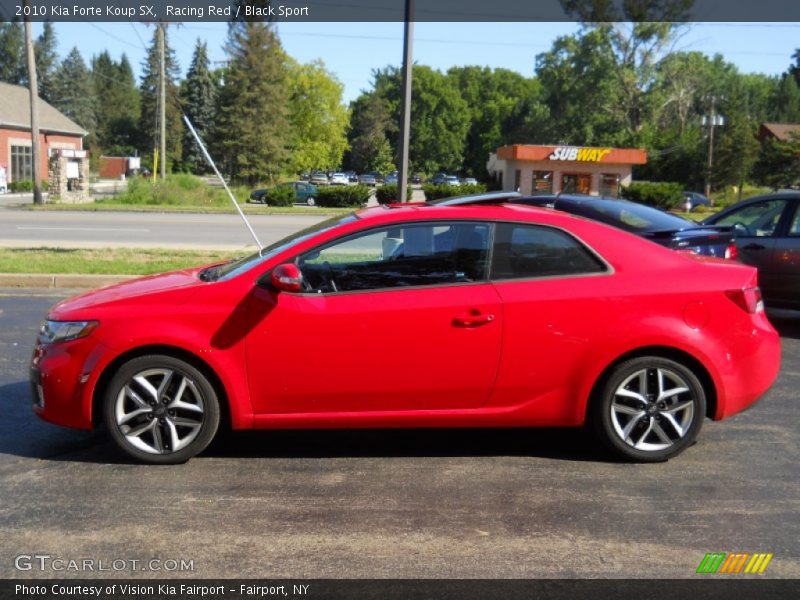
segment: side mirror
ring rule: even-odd
[[[294,263],[285,263],[274,268],[270,275],[270,283],[273,288],[279,291],[294,292],[298,292],[302,290],[302,274],[299,268]]]

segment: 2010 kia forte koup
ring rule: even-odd
[[[694,441],[706,416],[719,421],[744,409],[764,394],[777,376],[780,357],[779,338],[764,314],[754,268],[733,262],[681,254],[606,225],[547,210],[511,204],[475,204],[456,206],[405,205],[373,208],[322,223],[237,261],[138,279],[65,300],[53,308],[42,326],[30,369],[35,413],[56,424],[87,429],[105,425],[115,443],[134,458],[151,463],[178,463],[200,453],[224,422],[234,429],[591,426],[612,450],[630,460],[663,461],[681,452]]]

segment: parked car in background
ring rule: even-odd
[[[442,172],[438,172],[431,178],[430,183],[434,185],[443,185],[447,183],[448,174]]]
[[[691,447],[706,417],[722,420],[751,406],[774,383],[780,364],[780,339],[764,314],[754,268],[734,262],[702,261],[664,248],[605,225],[557,211],[514,205],[418,206],[378,207],[324,221],[241,259],[132,280],[62,301],[49,310],[36,342],[29,371],[34,412],[49,422],[82,429],[103,428],[122,451],[142,462],[165,464],[184,462],[207,447],[223,422],[235,429],[471,427],[579,427],[588,423],[611,450],[628,460],[658,463]],[[415,356],[423,340],[427,359],[409,365],[372,350],[376,340],[389,340],[391,356]],[[311,340],[319,340],[326,360],[302,361]]]
[[[348,185],[349,181],[348,177],[343,173],[339,172],[335,172],[330,175],[329,180],[329,185]]]
[[[313,207],[316,203],[317,189],[315,185],[302,181],[279,184],[277,187],[288,187],[292,189],[296,203],[303,203]],[[267,203],[266,195],[270,188],[264,188],[253,191],[250,196],[250,200],[254,202]]]
[[[359,183],[364,185],[373,186],[377,186],[377,181],[374,175],[366,173],[359,176]]]
[[[733,228],[728,226],[704,226],[683,218],[640,203],[624,200],[575,194],[525,196],[513,201],[533,206],[548,207],[602,222],[635,234],[672,249],[688,251],[701,255],[732,259],[737,257],[738,253],[734,238]]]
[[[466,185],[477,185],[478,183],[477,179],[472,177],[468,177],[463,179],[462,183]]]
[[[457,176],[446,176],[444,183],[444,184],[452,186],[459,186],[461,183],[458,178]]]
[[[416,184],[417,185],[422,183],[422,179],[423,179],[421,174],[418,173],[413,175],[412,180],[412,184]]]
[[[396,185],[398,182],[398,174],[396,173],[390,173],[390,174],[386,176],[384,183],[388,185]]]
[[[354,171],[347,171],[344,173],[350,183],[358,183],[359,179],[357,173]]]
[[[703,224],[709,226],[726,226],[733,228],[740,261],[758,268],[759,284],[763,291],[765,301],[769,307],[800,309],[800,191],[788,190],[747,199],[731,206],[706,219]]]
[[[330,182],[327,174],[321,171],[313,171],[310,176],[310,183],[317,185],[326,185]]]
[[[699,206],[711,206],[711,203],[708,197],[701,193],[692,191],[684,191],[682,193],[684,200],[683,205],[678,208],[686,210],[687,206],[689,211],[693,210]]]

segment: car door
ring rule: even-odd
[[[789,216],[775,237],[775,244],[772,257],[773,268],[775,275],[771,283],[772,287],[770,297],[765,294],[768,303],[794,308],[800,308],[800,199],[796,198],[790,204]]]
[[[780,275],[776,268],[774,259],[777,237],[785,222],[790,205],[790,197],[772,197],[740,206],[719,218],[708,220],[715,225],[733,226],[740,261],[758,268],[759,276],[759,284],[766,298],[772,297],[779,293],[780,285]]]
[[[252,402],[256,414],[397,411],[477,408],[488,400],[495,380],[500,352],[503,310],[497,292],[487,279],[491,224],[471,222],[449,223],[435,222],[396,225],[374,229],[335,241],[295,258],[304,278],[304,293],[277,292],[257,286],[253,292],[251,324],[246,343],[246,357]]]
[[[575,416],[570,412],[573,405],[571,395],[581,383],[580,375],[574,371],[592,342],[591,335],[612,338],[616,311],[604,292],[613,272],[608,265],[569,233],[552,227],[517,223],[497,224],[490,277],[504,304],[503,354],[491,405],[516,406],[534,402],[538,423],[560,423]]]

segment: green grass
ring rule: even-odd
[[[104,200],[92,203],[80,204],[47,204],[36,206],[30,204],[22,205],[18,208],[37,211],[126,212],[190,213],[213,214],[236,214],[228,199],[227,205],[217,206],[182,205],[141,205],[116,203],[112,200]],[[272,207],[255,204],[253,205],[240,205],[246,214],[277,215],[297,215],[318,216],[322,217],[348,214],[354,210],[350,208],[330,208],[299,206],[295,207]]]
[[[0,248],[0,273],[90,274],[123,275],[145,275],[196,266],[226,260],[242,255],[243,251],[200,251],[165,249],[132,249],[126,248],[76,249],[52,248],[43,247],[39,248]]]

